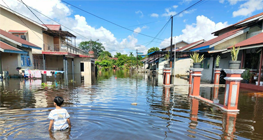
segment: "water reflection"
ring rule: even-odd
[[[154,77],[146,74],[137,74],[129,72],[119,71],[109,71],[108,73],[98,72],[97,80],[91,84],[85,84],[85,78],[83,79],[79,74],[69,78],[68,86],[63,84],[63,80],[59,79],[47,80],[46,82],[50,87],[46,89],[41,86],[42,81],[38,80],[10,79],[1,83],[0,102],[0,139],[59,139],[162,139],[263,139],[262,128],[263,124],[262,117],[263,111],[261,107],[263,103],[262,93],[257,93],[246,91],[241,91],[239,104],[240,114],[234,114],[222,112],[215,107],[209,105],[196,99],[189,98],[187,94],[189,89],[161,86],[159,76]],[[65,131],[56,133],[50,133],[47,131],[48,125],[47,117],[51,109],[53,109],[53,100],[55,96],[62,96],[65,101],[64,108],[66,108],[71,116],[72,128],[69,132]],[[224,91],[220,88],[211,88],[209,89],[203,89],[203,96],[215,101],[217,98],[220,103],[223,99]],[[137,107],[130,104],[136,101]],[[53,84],[56,88],[50,88]]]

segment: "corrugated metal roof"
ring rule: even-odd
[[[0,48],[3,52],[14,53],[23,53],[23,51],[10,45],[5,43],[1,41],[0,42]]]
[[[14,33],[27,33],[29,31],[25,30],[10,30],[7,32]]]
[[[197,41],[187,45],[181,48],[176,50],[176,51],[180,51],[186,49],[191,49],[191,48],[196,46],[197,45],[198,45],[202,42],[204,42],[203,38],[202,40]],[[196,45],[195,46],[195,44],[196,44]]]
[[[39,50],[43,49],[39,47],[38,46],[31,43],[25,40],[18,37],[7,32],[5,32],[5,31],[0,29],[0,34],[10,39],[20,43],[22,44],[22,46],[26,47],[30,46],[36,49],[41,49]]]
[[[61,27],[61,25],[47,24],[42,24],[42,25],[47,27],[51,30],[59,31]]]

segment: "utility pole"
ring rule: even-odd
[[[172,46],[173,40],[172,42],[173,36],[173,16],[171,16],[171,36],[170,47],[171,45],[170,50],[170,68],[172,68]]]
[[[136,49],[136,53],[137,65],[137,72],[138,70],[138,49]]]

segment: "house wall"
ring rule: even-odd
[[[0,15],[1,27],[0,27],[1,29],[6,31],[13,30],[27,30],[28,32],[28,41],[42,48],[43,48],[43,39],[42,28],[28,21],[21,18],[17,18],[19,17],[15,15],[14,14],[9,12],[4,9],[0,8],[1,10]],[[43,50],[39,50],[33,49],[33,53],[41,53],[42,51]],[[28,28],[29,26],[30,28],[30,29]]]
[[[164,65],[167,64],[168,64],[168,60],[166,60],[163,58],[159,58],[158,68],[156,70],[158,74],[163,74]]]
[[[215,46],[214,49],[217,50],[225,49],[234,45],[246,39],[246,33],[243,34],[238,36],[226,41],[222,43],[220,43],[220,44]]]
[[[47,47],[49,46],[49,50],[52,51],[54,51],[54,40],[53,36],[50,36],[44,33],[43,32],[43,37],[44,41],[43,39],[44,43],[45,47],[46,45],[46,49],[48,49]],[[43,49],[44,51],[44,48]]]
[[[191,58],[186,58],[184,59],[180,59],[175,62],[175,75],[189,75],[189,73],[187,73],[187,72],[193,64],[193,62]],[[174,70],[171,72],[174,73]],[[174,65],[174,63],[172,64]],[[174,66],[172,67],[174,68]]]
[[[3,71],[8,71],[9,73],[9,75],[18,74],[18,70],[17,72],[16,68],[19,67],[18,62],[18,57],[20,56],[19,54],[11,53],[1,53],[2,63],[2,67]]]
[[[89,58],[75,58],[74,61],[74,73],[79,74],[80,72],[81,76],[84,76],[84,84],[89,85],[93,84],[92,83],[91,74],[92,76],[91,68],[92,70],[91,65],[91,59]],[[80,63],[84,63],[84,70],[82,73],[80,70]]]
[[[63,70],[63,56],[47,55],[46,55],[45,59],[46,57],[45,65],[46,63],[46,70]]]
[[[260,27],[256,25],[257,26],[254,26],[250,27],[250,29],[247,34],[247,37],[245,38],[249,38],[254,36],[262,32],[262,31],[261,27]]]
[[[207,69],[203,69],[201,79],[201,81],[206,82],[210,82],[213,74],[212,75],[213,67],[213,57],[209,57],[211,58],[208,58],[209,68]]]

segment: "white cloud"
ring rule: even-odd
[[[183,40],[190,43],[196,41],[203,39],[208,40],[209,40],[215,37],[211,33],[214,31],[218,30],[227,26],[228,25],[227,22],[221,23],[223,22],[220,22],[216,23],[211,20],[208,18],[202,15],[196,17],[196,23],[194,23],[190,25],[186,25],[185,29],[182,30],[182,34],[178,36],[174,36],[173,38],[173,42],[177,42]],[[166,47],[170,45],[170,38],[165,38],[160,44],[160,48]]]
[[[134,13],[139,14],[140,14],[141,19],[143,16],[144,16],[142,12],[142,11],[139,10]]]
[[[138,33],[137,34],[141,32],[142,30],[143,29],[147,28],[147,26],[143,26],[142,28],[140,27],[136,27],[138,28],[134,29],[134,33]]]
[[[177,14],[176,13],[175,11],[170,11],[170,8],[166,8],[165,11],[167,11],[163,14],[161,15],[167,17]]]
[[[254,11],[258,10],[262,10],[263,8],[263,0],[250,0],[245,3],[240,5],[239,9],[238,10],[233,12],[233,17],[242,16],[250,16]]]
[[[188,20],[184,19],[183,22],[186,22]]]
[[[77,36],[76,42],[79,43],[86,40],[91,40],[89,39],[95,40],[99,39],[99,40],[105,47],[109,51],[113,53],[115,52],[119,52],[123,53],[131,51],[135,51],[138,40],[134,37],[133,33],[120,41],[116,38],[112,32],[102,26],[97,28],[90,26],[85,17],[77,14],[72,16],[72,10],[66,5],[59,0],[33,0],[35,1],[29,0],[22,0],[29,6],[34,8],[44,14],[50,17],[65,26],[73,30],[69,32],[71,32]],[[16,11],[21,14],[26,16],[40,23],[40,21],[21,3],[15,0],[9,1],[5,0],[5,1],[11,9]],[[38,17],[45,23],[52,24],[58,24],[42,16],[33,10]],[[68,29],[62,26],[63,31]],[[0,4],[6,5],[0,0]],[[139,28],[142,29],[146,28],[146,26]],[[77,34],[73,32],[74,31],[78,33]],[[142,48],[146,46],[141,46]],[[82,36],[78,35],[81,34]]]
[[[219,0],[220,3],[224,3],[224,0]]]
[[[153,13],[152,12],[151,17],[159,17],[159,15],[155,13]]]
[[[140,33],[141,32],[141,28],[140,27],[136,27],[138,28],[134,29],[134,33]]]
[[[173,7],[175,10],[178,6],[179,5],[174,5]]]
[[[185,11],[180,14],[179,13],[179,17],[183,17],[184,14],[188,14],[192,13],[197,9],[193,9],[191,10]]]
[[[228,1],[231,5],[235,5],[237,2],[242,1],[244,0],[228,0]]]

